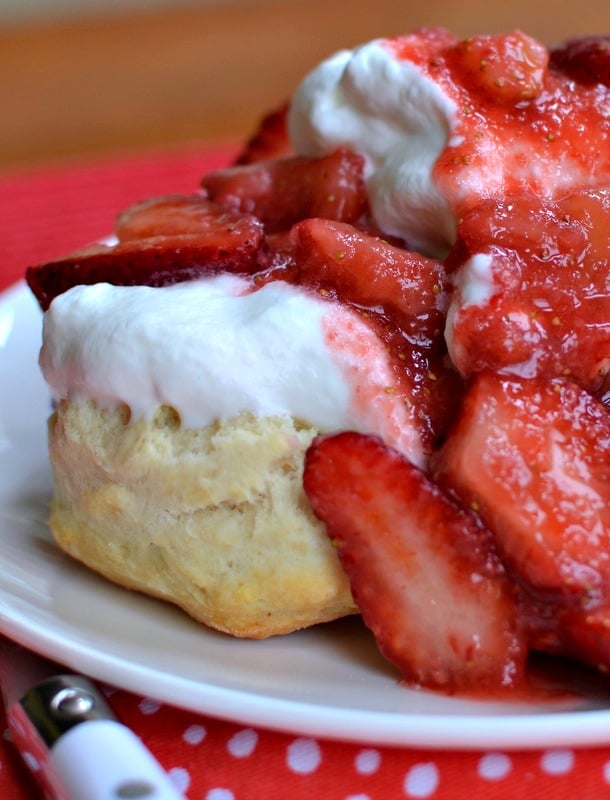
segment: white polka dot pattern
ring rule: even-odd
[[[610,750],[575,751],[568,748],[554,748],[532,753],[507,753],[495,751],[461,754],[456,761],[455,754],[406,750],[318,740],[310,737],[279,734],[188,715],[182,727],[175,729],[167,750],[172,762],[164,765],[174,786],[190,800],[241,800],[251,797],[253,776],[263,776],[268,782],[260,797],[271,797],[277,786],[282,787],[282,795],[292,800],[327,799],[317,788],[321,785],[332,785],[335,800],[377,800],[395,787],[392,797],[415,800],[468,800],[472,797],[485,797],[501,787],[503,797],[521,796],[519,786],[527,788],[528,800],[542,800],[551,796],[556,800],[571,800],[578,796],[577,783],[586,771],[590,782],[592,771],[580,766],[596,754],[597,796],[603,796],[610,785]],[[166,718],[182,714],[152,699],[133,697],[132,706],[143,725],[130,723],[134,729],[154,727],[164,734]],[[4,791],[7,763],[0,748],[0,797],[13,795]],[[532,790],[533,781],[547,788],[538,792]],[[126,694],[119,690],[115,694],[119,704]],[[4,730],[5,745],[10,747],[10,734]],[[573,787],[562,794],[563,786]]]
[[[205,796],[205,800],[236,800],[233,792],[228,789],[224,788],[212,788]]]
[[[510,773],[512,765],[509,757],[502,753],[488,753],[481,758],[478,765],[478,773],[481,778],[488,781],[495,781],[504,779]]]
[[[193,724],[184,731],[182,738],[187,744],[194,745],[200,744],[205,738],[207,734],[206,728],[202,725]]]
[[[319,766],[321,761],[321,754],[319,745],[314,739],[297,738],[288,746],[287,753],[287,763],[290,770],[296,773],[305,775],[313,773]]]
[[[256,746],[258,739],[258,734],[252,729],[244,729],[234,734],[229,741],[227,746],[230,753],[237,758],[244,758],[250,756],[253,752]]]
[[[242,800],[244,785],[250,790],[252,775],[265,775],[273,787],[286,785],[286,796],[293,796],[295,800],[304,800],[316,795],[318,783],[311,783],[312,794],[307,794],[307,779],[331,784],[345,776],[345,789],[332,795],[333,800],[377,800],[380,791],[375,782],[379,775],[379,786],[386,787],[389,773],[404,800],[438,800],[459,785],[451,800],[470,800],[470,796],[486,795],[485,784],[502,783],[502,791],[519,793],[518,780],[527,780],[528,798],[539,798],[531,790],[532,781],[545,779],[553,784],[541,797],[553,796],[554,800],[572,800],[579,793],[562,795],[558,789],[565,784],[578,780],[579,761],[585,758],[582,750],[576,751],[566,748],[554,748],[534,753],[509,754],[495,751],[462,755],[450,768],[444,760],[448,754],[440,752],[432,758],[419,760],[416,752],[399,748],[367,747],[355,744],[322,741],[310,737],[275,734],[274,756],[284,754],[284,770],[271,775],[267,762],[270,752],[269,733],[204,718],[196,718],[192,716],[172,740],[172,764],[165,767],[172,782],[179,792],[195,800]],[[182,713],[151,698],[134,698],[133,703],[144,725],[163,728],[163,719],[168,715]],[[610,750],[598,758],[597,771],[599,786],[610,787]],[[207,776],[210,766],[215,767],[225,753],[224,771]],[[291,774],[305,794],[293,795],[289,787]],[[470,760],[469,777],[470,793],[466,792],[466,774],[461,765],[466,758]],[[0,789],[7,768],[0,749]],[[184,744],[184,762],[176,758],[176,742]],[[519,759],[528,759],[528,770],[517,773]],[[220,743],[215,725],[225,725],[225,732]],[[240,761],[249,772],[239,773]],[[6,729],[3,736],[10,742],[10,734]],[[32,755],[31,769],[38,767]],[[119,689],[115,696],[120,700],[123,694]],[[238,774],[242,775],[240,784],[235,778]],[[358,780],[364,781],[360,792]],[[474,788],[471,781],[479,781]]]
[[[360,774],[365,775],[370,775],[375,773],[379,768],[381,761],[381,755],[379,751],[375,749],[366,749],[361,751],[356,755],[355,762],[356,771]]]
[[[155,700],[148,698],[141,699],[139,704],[139,708],[142,714],[146,715],[150,715],[158,713],[161,708],[161,703]]]
[[[570,750],[551,750],[544,753],[541,758],[541,767],[544,772],[550,775],[566,775],[573,769],[574,763],[574,753]]]
[[[185,793],[189,788],[191,782],[189,773],[186,769],[179,767],[174,767],[168,771],[169,778],[178,791]]]
[[[412,798],[427,798],[432,797],[439,785],[440,779],[438,768],[435,763],[430,762],[416,764],[407,772],[404,782],[404,791],[407,797]]]
[[[31,772],[36,773],[40,770],[40,763],[36,757],[30,752],[26,751],[22,756],[28,768]]]

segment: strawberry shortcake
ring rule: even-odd
[[[26,278],[46,315],[40,363],[57,405],[48,427],[54,482],[50,529],[66,552],[118,583],[174,602],[203,623],[238,636],[266,637],[359,611],[385,654],[408,682],[449,691],[521,687],[531,650],[573,657],[602,670],[610,670],[610,480],[610,301],[608,232],[610,220],[610,39],[600,36],[568,41],[552,50],[521,32],[459,40],[443,29],[373,41],[330,57],[307,76],[288,103],[269,115],[233,165],[206,175],[193,195],[147,199],[119,215],[114,240],[29,269]]]

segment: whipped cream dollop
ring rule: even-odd
[[[471,306],[486,306],[500,288],[494,277],[493,267],[494,263],[492,253],[482,252],[475,254],[465,261],[453,277],[454,290],[447,314],[444,334],[450,358],[454,364],[460,364],[465,354],[462,347],[457,344],[454,332],[461,312]]]
[[[342,50],[324,61],[305,78],[292,98],[289,117],[289,132],[295,151],[306,156],[322,156],[341,146],[348,146],[365,158],[365,176],[372,215],[376,223],[384,232],[401,237],[413,248],[434,256],[443,256],[455,239],[456,225],[449,203],[434,181],[432,169],[451,137],[456,121],[456,104],[419,66],[406,59],[398,59],[382,40],[374,40],[353,50]]]
[[[288,416],[302,420],[322,432],[349,430],[377,434],[421,465],[423,450],[412,413],[394,389],[396,380],[383,343],[359,315],[342,304],[326,302],[306,290],[278,281],[253,291],[250,282],[226,273],[215,277],[158,288],[144,286],[122,287],[104,283],[75,287],[55,298],[45,315],[40,365],[55,400],[92,401],[109,410],[126,403],[134,418],[150,418],[162,404],[175,408],[185,428],[200,427],[247,411],[259,416]]]

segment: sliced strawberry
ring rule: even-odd
[[[297,285],[297,268],[295,258],[294,246],[290,237],[290,231],[282,231],[277,233],[266,235],[262,246],[258,254],[258,270],[254,280],[258,286],[274,280],[282,280]]]
[[[559,203],[541,199],[530,194],[519,194],[492,198],[481,202],[459,221],[457,244],[447,260],[447,267],[452,270],[458,266],[458,262],[492,246],[499,250],[507,251],[549,264],[564,266],[574,260],[574,254],[586,247],[588,227],[583,227],[584,213],[575,217],[565,213],[562,205],[566,200]],[[581,192],[583,201],[596,203],[597,192]]]
[[[592,35],[587,36],[571,38],[551,50],[550,59],[551,66],[579,82],[586,85],[601,84],[610,87],[610,35]]]
[[[534,616],[530,621],[535,646],[563,652],[593,664],[610,668],[610,468],[610,413],[582,388],[559,378],[552,381],[507,379],[484,372],[476,377],[465,399],[459,419],[440,451],[433,457],[432,474],[437,481],[475,511],[493,533],[502,557],[531,599]]]
[[[452,360],[465,377],[484,369],[527,377],[570,376],[589,390],[601,396],[605,390],[610,369],[610,298],[608,279],[610,267],[607,232],[610,225],[610,191],[599,190],[576,193],[556,203],[525,197],[514,197],[484,202],[466,216],[459,227],[458,242],[447,263],[448,270],[454,270],[455,294],[448,316],[447,339]]]
[[[462,387],[460,378],[446,362],[443,334],[445,309],[447,305],[446,276],[441,262],[390,244],[349,224],[320,219],[309,219],[296,224],[290,233],[294,252],[294,265],[290,280],[315,289],[330,300],[336,299],[349,303],[375,327],[378,335],[383,339],[392,358],[405,403],[414,406],[423,444],[428,451],[447,428],[458,405]]]
[[[289,105],[286,103],[263,117],[256,132],[247,143],[235,161],[235,165],[244,165],[274,159],[284,158],[294,154],[287,127],[287,120]]]
[[[257,269],[256,256],[263,240],[263,225],[254,217],[226,211],[200,196],[180,197],[159,198],[138,204],[121,215],[117,228],[119,242],[115,245],[98,245],[75,252],[64,258],[27,269],[26,280],[42,309],[46,310],[54,297],[76,285],[107,282],[119,285],[142,285],[159,286],[188,280],[222,271],[249,273]]]
[[[549,58],[547,48],[535,39],[519,31],[504,35],[477,35],[459,42],[445,52],[448,64],[458,68],[460,76],[469,88],[482,92],[496,103],[515,103],[533,99],[539,95],[543,87],[543,79]]]
[[[257,216],[264,224],[267,232],[275,232],[287,229],[300,220],[310,217],[319,217],[355,223],[367,214],[368,202],[363,176],[363,158],[347,149],[340,149],[330,155],[319,158],[297,156],[234,167],[210,173],[202,179],[202,185],[213,201],[226,208]]]
[[[348,224],[321,219],[308,219],[293,226],[291,236],[295,249],[299,280],[313,287],[333,292],[343,300],[372,309],[380,310],[392,318],[399,317],[402,330],[419,346],[430,346],[444,325],[444,317],[448,304],[447,281],[442,262],[389,244],[378,237],[367,234]]]
[[[238,223],[243,225],[243,217],[237,216],[214,204],[202,194],[193,195],[172,195],[150,198],[132,205],[121,212],[116,220],[115,233],[120,242],[124,242],[161,236],[187,235],[200,236],[207,234],[218,236]]]
[[[498,560],[492,539],[474,515],[459,508],[407,460],[374,437],[345,433],[315,440],[306,455],[304,486],[315,513],[324,521],[351,583],[353,595],[384,656],[397,665],[408,682],[452,690],[514,687],[522,679],[526,648],[519,630],[519,617],[514,588]]]

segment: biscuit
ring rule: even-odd
[[[258,418],[248,413],[198,429],[184,429],[175,410],[162,406],[151,420],[131,420],[128,407],[104,411],[91,402],[60,402],[49,421],[49,446],[54,482],[50,526],[58,545],[70,555],[117,584],[174,603],[203,624],[239,637],[266,638],[357,612],[348,583],[323,524],[314,516],[302,487],[303,454],[318,431],[289,417]]]

